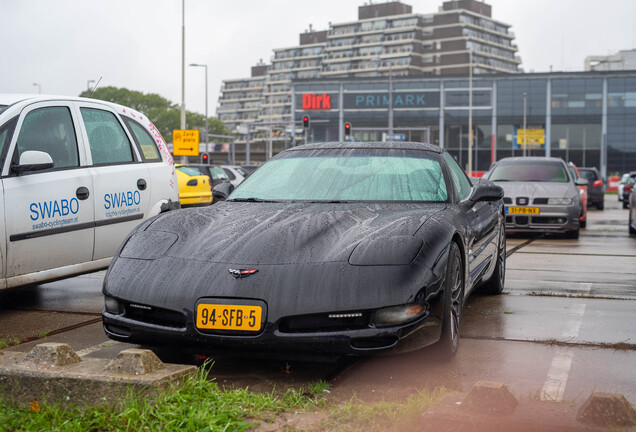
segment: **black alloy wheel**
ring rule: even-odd
[[[501,294],[503,291],[505,282],[506,262],[506,243],[505,224],[502,224],[499,237],[496,267],[491,277],[481,288],[481,292],[486,294],[495,295]]]
[[[458,246],[453,242],[451,242],[446,270],[446,274],[444,290],[444,313],[441,336],[439,341],[436,345],[437,352],[440,358],[444,360],[449,360],[453,358],[457,351],[459,343],[459,333],[461,325],[461,319],[463,303],[464,287],[464,273],[461,255]]]

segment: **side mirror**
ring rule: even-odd
[[[583,178],[579,178],[579,179],[575,181],[576,186],[587,186],[589,185],[589,181],[588,180]]]
[[[219,201],[225,201],[234,190],[234,186],[229,182],[224,182],[217,185],[212,189],[212,193],[214,200]]]
[[[29,150],[31,151],[26,151],[21,154],[19,160],[19,164],[11,164],[11,170],[19,174],[34,171],[38,171],[53,168],[54,164],[50,155],[46,152]]]
[[[476,183],[471,192],[467,200],[471,206],[477,203],[477,202],[486,201],[488,202],[497,201],[503,198],[504,194],[503,188],[485,179],[483,179]]]

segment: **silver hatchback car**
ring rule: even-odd
[[[511,232],[541,232],[562,233],[569,238],[579,238],[579,216],[581,211],[578,184],[571,176],[565,162],[561,158],[538,157],[514,157],[501,159],[494,164],[486,174],[486,178],[501,186],[505,193],[504,200],[506,216],[506,231]]]

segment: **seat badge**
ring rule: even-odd
[[[236,278],[238,279],[240,278],[244,278],[250,276],[254,274],[259,271],[256,269],[250,269],[252,270],[245,269],[237,269],[239,270],[233,269],[229,269],[230,274]]]

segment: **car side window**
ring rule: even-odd
[[[69,108],[65,107],[47,107],[32,110],[25,117],[18,137],[15,156],[17,162],[24,151],[40,151],[48,153],[51,157],[55,168],[74,167],[79,166],[78,146],[72,119]]]
[[[2,162],[0,166],[4,166],[4,157],[5,153],[8,149],[10,142],[12,138],[14,129],[17,122],[17,116],[4,124],[0,129],[0,159]]]
[[[113,113],[103,110],[88,108],[81,108],[81,112],[87,132],[92,159],[94,165],[114,163],[119,163],[134,162],[131,144],[123,128]]]
[[[467,176],[463,170],[455,160],[449,153],[445,152],[444,157],[447,162],[451,172],[451,176],[459,195],[460,200],[466,199],[470,194],[472,186]]]
[[[124,116],[123,119],[141,152],[144,161],[151,162],[160,162],[161,160],[160,154],[154,140],[144,127],[137,122]]]

